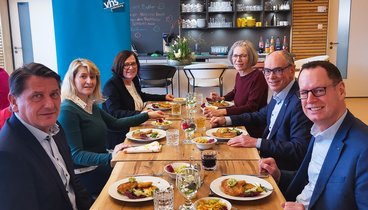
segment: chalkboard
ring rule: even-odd
[[[131,0],[130,3],[130,14],[131,34],[132,44],[134,44],[138,53],[151,53],[157,51],[163,51],[162,42],[162,33],[173,33],[177,35],[179,30],[178,27],[178,22],[180,10],[180,0]]]

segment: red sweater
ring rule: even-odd
[[[227,108],[227,115],[236,115],[241,114],[247,112],[252,112],[257,111],[261,108],[267,104],[268,88],[266,81],[262,72],[258,70],[255,70],[250,73],[242,77],[237,73],[235,81],[235,86],[233,90],[224,96],[226,101],[230,101],[234,100],[235,107]]]

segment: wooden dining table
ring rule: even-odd
[[[175,162],[188,162],[192,159],[192,162],[200,163],[201,151],[197,148],[195,144],[183,144],[184,133],[180,128],[181,118],[172,120],[171,128],[180,129],[179,145],[175,146],[167,145],[165,137],[157,141],[162,145],[161,151],[154,153],[146,153],[128,154],[120,151],[112,160],[112,164],[114,168],[108,181],[93,205],[91,209],[128,210],[153,210],[153,201],[137,202],[128,202],[114,199],[109,195],[108,190],[111,185],[117,181],[125,178],[145,175],[158,177],[162,178],[175,185],[175,180],[170,178],[167,173],[163,173],[165,165]],[[217,168],[213,171],[209,171],[201,170],[203,182],[194,201],[199,198],[206,197],[210,194],[210,185],[212,181],[226,174],[230,175],[241,174],[255,175],[258,174],[258,162],[260,158],[257,148],[245,148],[228,146],[225,141],[214,145],[212,149],[217,151]],[[262,179],[271,183],[273,189],[272,193],[268,196],[259,200],[245,201],[230,200],[233,206],[233,210],[248,209],[258,210],[281,209],[281,205],[285,200],[277,185],[271,176]],[[176,210],[185,200],[184,198],[175,187],[174,198],[174,205]],[[146,144],[148,142],[136,141],[129,139],[125,139],[125,144],[132,146],[138,146]],[[147,128],[153,128],[152,121],[148,121],[140,125],[130,129],[132,130]],[[209,119],[207,119],[205,124],[206,128],[201,131],[197,131],[195,135],[200,136],[205,135],[206,129],[210,129]],[[202,111],[197,107],[196,113],[191,114],[193,118],[203,116]],[[183,105],[182,110],[182,116],[188,115]],[[166,116],[170,116],[170,111],[165,111]],[[243,126],[238,128],[246,130]]]
[[[171,163],[171,161],[139,161],[135,162],[117,162],[107,183],[91,208],[93,210],[154,210],[153,201],[137,202],[128,202],[117,200],[111,197],[108,192],[110,186],[115,182],[122,179],[139,175],[149,175],[159,177],[166,180],[175,186],[175,180],[171,178],[166,173],[162,173],[166,164]],[[209,196],[210,192],[210,186],[211,182],[225,174],[229,175],[240,174],[258,174],[258,161],[252,160],[245,161],[217,161],[217,169],[214,171],[202,171],[204,179],[203,184],[201,185],[195,198],[192,198],[193,202],[200,198]],[[229,200],[233,207],[238,210],[274,210],[281,209],[281,203],[285,202],[285,200],[277,185],[271,176],[262,179],[267,181],[272,185],[273,189],[272,193],[268,196],[259,200],[243,201]],[[184,198],[174,186],[174,209],[176,209],[185,202]]]

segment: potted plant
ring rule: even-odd
[[[188,41],[186,38],[178,36],[173,42],[170,46],[170,50],[167,55],[168,57],[168,64],[171,65],[186,65],[191,64],[194,55],[193,54],[190,49]]]

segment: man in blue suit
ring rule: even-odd
[[[10,90],[9,99],[13,113],[11,117],[5,124],[0,133],[0,208],[6,210],[21,210],[25,209],[36,210],[78,210],[89,209],[93,201],[87,192],[79,183],[75,177],[70,152],[62,129],[56,123],[60,109],[60,77],[53,71],[41,64],[31,63],[13,72],[10,77]]]
[[[266,127],[264,132],[262,138],[254,138],[248,135],[243,135],[233,138],[228,141],[228,145],[240,147],[255,148],[259,149],[261,157],[274,157],[280,168],[287,170],[297,170],[299,167],[305,155],[308,145],[310,137],[310,129],[312,122],[305,116],[301,107],[300,102],[295,93],[300,90],[294,76],[295,72],[295,65],[292,57],[287,51],[277,51],[270,54],[266,57],[263,73],[270,89],[274,92],[273,97],[269,104],[257,112],[249,113],[227,117],[215,117],[210,120],[212,126],[235,125],[244,125],[245,127],[249,125]]]
[[[311,131],[313,137],[310,143],[306,156],[297,172],[284,171],[280,171],[272,158],[264,159],[260,161],[260,170],[267,171],[277,180],[279,180],[279,185],[285,188],[287,185],[285,196],[288,201],[297,201],[283,203],[284,209],[290,209],[294,210],[303,209],[324,209],[343,210],[368,209],[368,126],[352,115],[347,109],[344,99],[346,94],[345,90],[345,86],[340,73],[336,66],[326,61],[315,61],[303,65],[299,78],[300,89],[299,94],[304,112],[310,120],[314,122]]]

